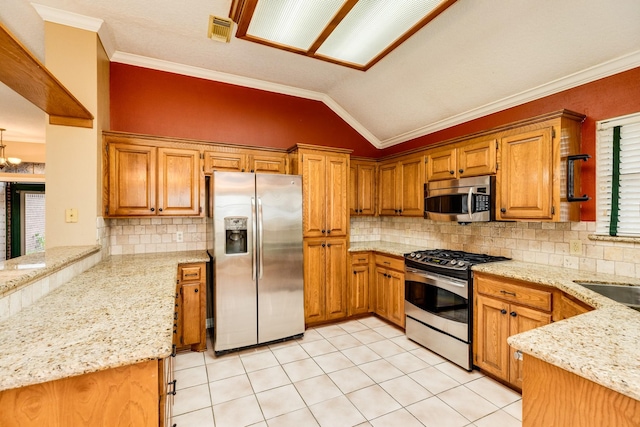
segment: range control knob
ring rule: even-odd
[[[459,262],[456,260],[452,260],[449,262],[453,265],[455,265]]]
[[[412,252],[411,254],[410,252],[410,257],[413,258],[417,257],[416,256],[416,254]]]
[[[420,254],[416,254],[416,258],[419,259],[423,256]]]

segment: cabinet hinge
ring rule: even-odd
[[[204,161],[205,156],[204,158],[204,153],[200,153],[200,159],[203,159]]]
[[[553,139],[555,139],[556,135],[556,133],[555,128],[552,128],[551,133],[552,140]]]
[[[108,215],[109,213],[109,209],[107,206],[105,209],[105,215]]]
[[[552,206],[551,209],[551,214],[554,215],[555,215],[555,206]]]
[[[105,150],[108,154],[108,145],[109,147],[108,143],[106,144],[105,145]]]
[[[203,211],[202,207],[200,205],[199,209],[199,213],[202,213]]]
[[[496,149],[500,148],[499,147],[499,143],[498,140],[495,141]]]

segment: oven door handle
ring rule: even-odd
[[[419,283],[423,283],[446,290],[462,297],[463,298],[468,299],[469,291],[469,287],[467,281],[434,273],[423,271],[408,267],[405,267],[406,276],[405,277],[405,281],[414,281]]]

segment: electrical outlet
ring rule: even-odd
[[[571,240],[570,243],[570,254],[573,255],[581,255],[582,253],[582,242],[579,240]]]
[[[181,231],[177,231],[176,234],[176,241],[179,243],[183,242],[183,232]]]
[[[65,209],[65,221],[68,223],[77,223],[78,221],[78,213],[77,209],[73,208],[69,209]]]

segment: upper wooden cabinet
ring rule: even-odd
[[[177,216],[187,215],[196,216],[200,214],[200,154],[199,150],[176,148],[158,148],[132,139],[127,142],[118,142],[106,136],[105,141],[107,152],[108,176],[105,180],[106,185],[105,190],[105,216],[152,216],[156,215]]]
[[[277,173],[282,174],[286,173],[286,153],[273,151],[248,150],[230,149],[223,147],[217,150],[205,150],[204,155],[205,164],[204,169],[205,174],[211,174],[215,171],[228,171],[243,172],[266,173]]]
[[[378,215],[424,216],[424,155],[411,155],[379,164],[378,179]]]
[[[349,226],[348,205],[349,156],[347,150],[335,150],[312,146],[303,146],[299,144],[292,152],[293,161],[291,163],[293,173],[303,175],[303,237],[324,237],[347,236]]]
[[[434,181],[438,180],[451,179],[492,174],[496,174],[498,143],[497,139],[493,138],[476,138],[451,147],[429,151],[427,158],[427,181]]]
[[[375,215],[375,198],[376,176],[376,162],[371,160],[351,160],[350,166],[349,185],[349,211],[351,216],[371,216]]]
[[[496,177],[496,220],[579,221],[579,203],[567,201],[567,184],[566,180],[568,156],[578,154],[580,141],[580,128],[584,116],[563,111],[538,122],[514,128],[499,135],[500,142],[499,167]],[[574,174],[579,179],[579,169]]]

